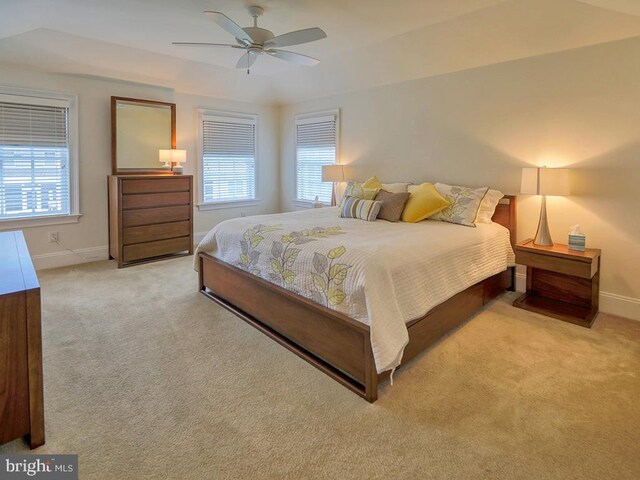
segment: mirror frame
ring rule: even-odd
[[[112,131],[111,140],[111,149],[112,171],[112,175],[127,175],[164,174],[173,175],[172,171],[165,170],[159,167],[158,169],[142,169],[138,170],[134,169],[118,170],[117,163],[117,113],[116,106],[118,101],[122,101],[130,103],[137,103],[151,105],[167,106],[171,108],[171,148],[176,149],[176,103],[171,103],[158,101],[139,99],[125,97],[111,96],[111,127]]]

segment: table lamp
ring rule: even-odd
[[[186,150],[168,149],[160,149],[159,152],[159,161],[163,163],[162,169],[171,170],[173,165],[173,172],[179,174],[183,174],[183,166],[182,164],[186,162]]]
[[[547,218],[546,203],[546,195],[563,196],[569,195],[569,169],[553,168],[532,168],[528,167],[522,169],[521,194],[542,195],[539,223],[534,241],[534,245],[545,246],[553,246],[553,242],[549,230]]]
[[[322,182],[332,182],[332,194],[331,205],[334,206],[336,205],[336,183],[345,181],[343,165],[323,165],[322,168]]]
[[[160,163],[164,163],[163,164],[161,168],[164,170],[171,170],[171,162],[172,150],[164,149],[160,149],[159,152],[159,159]]]

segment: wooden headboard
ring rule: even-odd
[[[496,208],[495,212],[492,218],[493,221],[502,225],[510,231],[511,244],[515,246],[517,231],[517,218],[516,207],[517,197],[514,195],[505,195],[500,201]]]

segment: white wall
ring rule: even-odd
[[[205,232],[215,224],[225,219],[237,216],[244,210],[247,215],[279,211],[278,187],[279,183],[278,134],[277,108],[179,93],[169,89],[117,81],[67,75],[48,74],[19,68],[5,64],[0,64],[0,85],[48,91],[78,94],[80,209],[82,216],[77,224],[71,224],[24,228],[29,248],[37,266],[44,268],[96,259],[107,258],[108,232],[107,177],[111,172],[111,151],[110,96],[120,96],[171,102],[177,103],[177,147],[186,149],[188,153],[185,174],[194,174],[197,139],[196,118],[196,108],[203,107],[209,109],[259,114],[259,186],[261,201],[260,206],[194,212],[194,234]],[[48,233],[52,231],[58,231],[60,241],[65,247],[78,251],[79,255],[68,252],[57,245],[48,242]]]
[[[349,165],[353,178],[364,178],[375,174],[383,181],[439,181],[472,186],[490,185],[508,193],[518,193],[521,167],[531,164],[572,167],[572,197],[549,197],[548,208],[552,235],[557,242],[566,243],[569,225],[580,223],[586,233],[588,246],[602,248],[601,310],[640,319],[640,110],[640,64],[632,59],[640,58],[640,39],[636,38],[375,88],[286,106],[281,109],[282,205],[284,210],[293,209],[294,175],[293,116],[298,113],[341,108],[341,162]],[[522,196],[519,200],[518,240],[535,235],[539,209],[539,198]]]

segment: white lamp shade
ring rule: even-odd
[[[550,195],[565,196],[570,194],[569,181],[569,169],[555,168],[543,168],[539,170],[540,180],[540,195]]]
[[[160,163],[166,164],[171,162],[171,155],[172,150],[162,149],[160,150],[159,151],[159,159]]]
[[[539,193],[538,186],[538,168],[531,168],[527,167],[522,169],[521,188],[521,193],[524,194],[536,195]]]
[[[521,194],[542,195],[555,195],[560,196],[569,195],[570,191],[569,186],[569,169],[551,168],[534,168],[528,167],[522,169],[521,190]]]
[[[159,152],[159,161],[162,163],[174,163],[178,165],[186,162],[186,150],[168,149],[160,149]]]
[[[342,182],[345,180],[344,175],[344,170],[342,165],[323,165],[322,168],[322,182]]]

